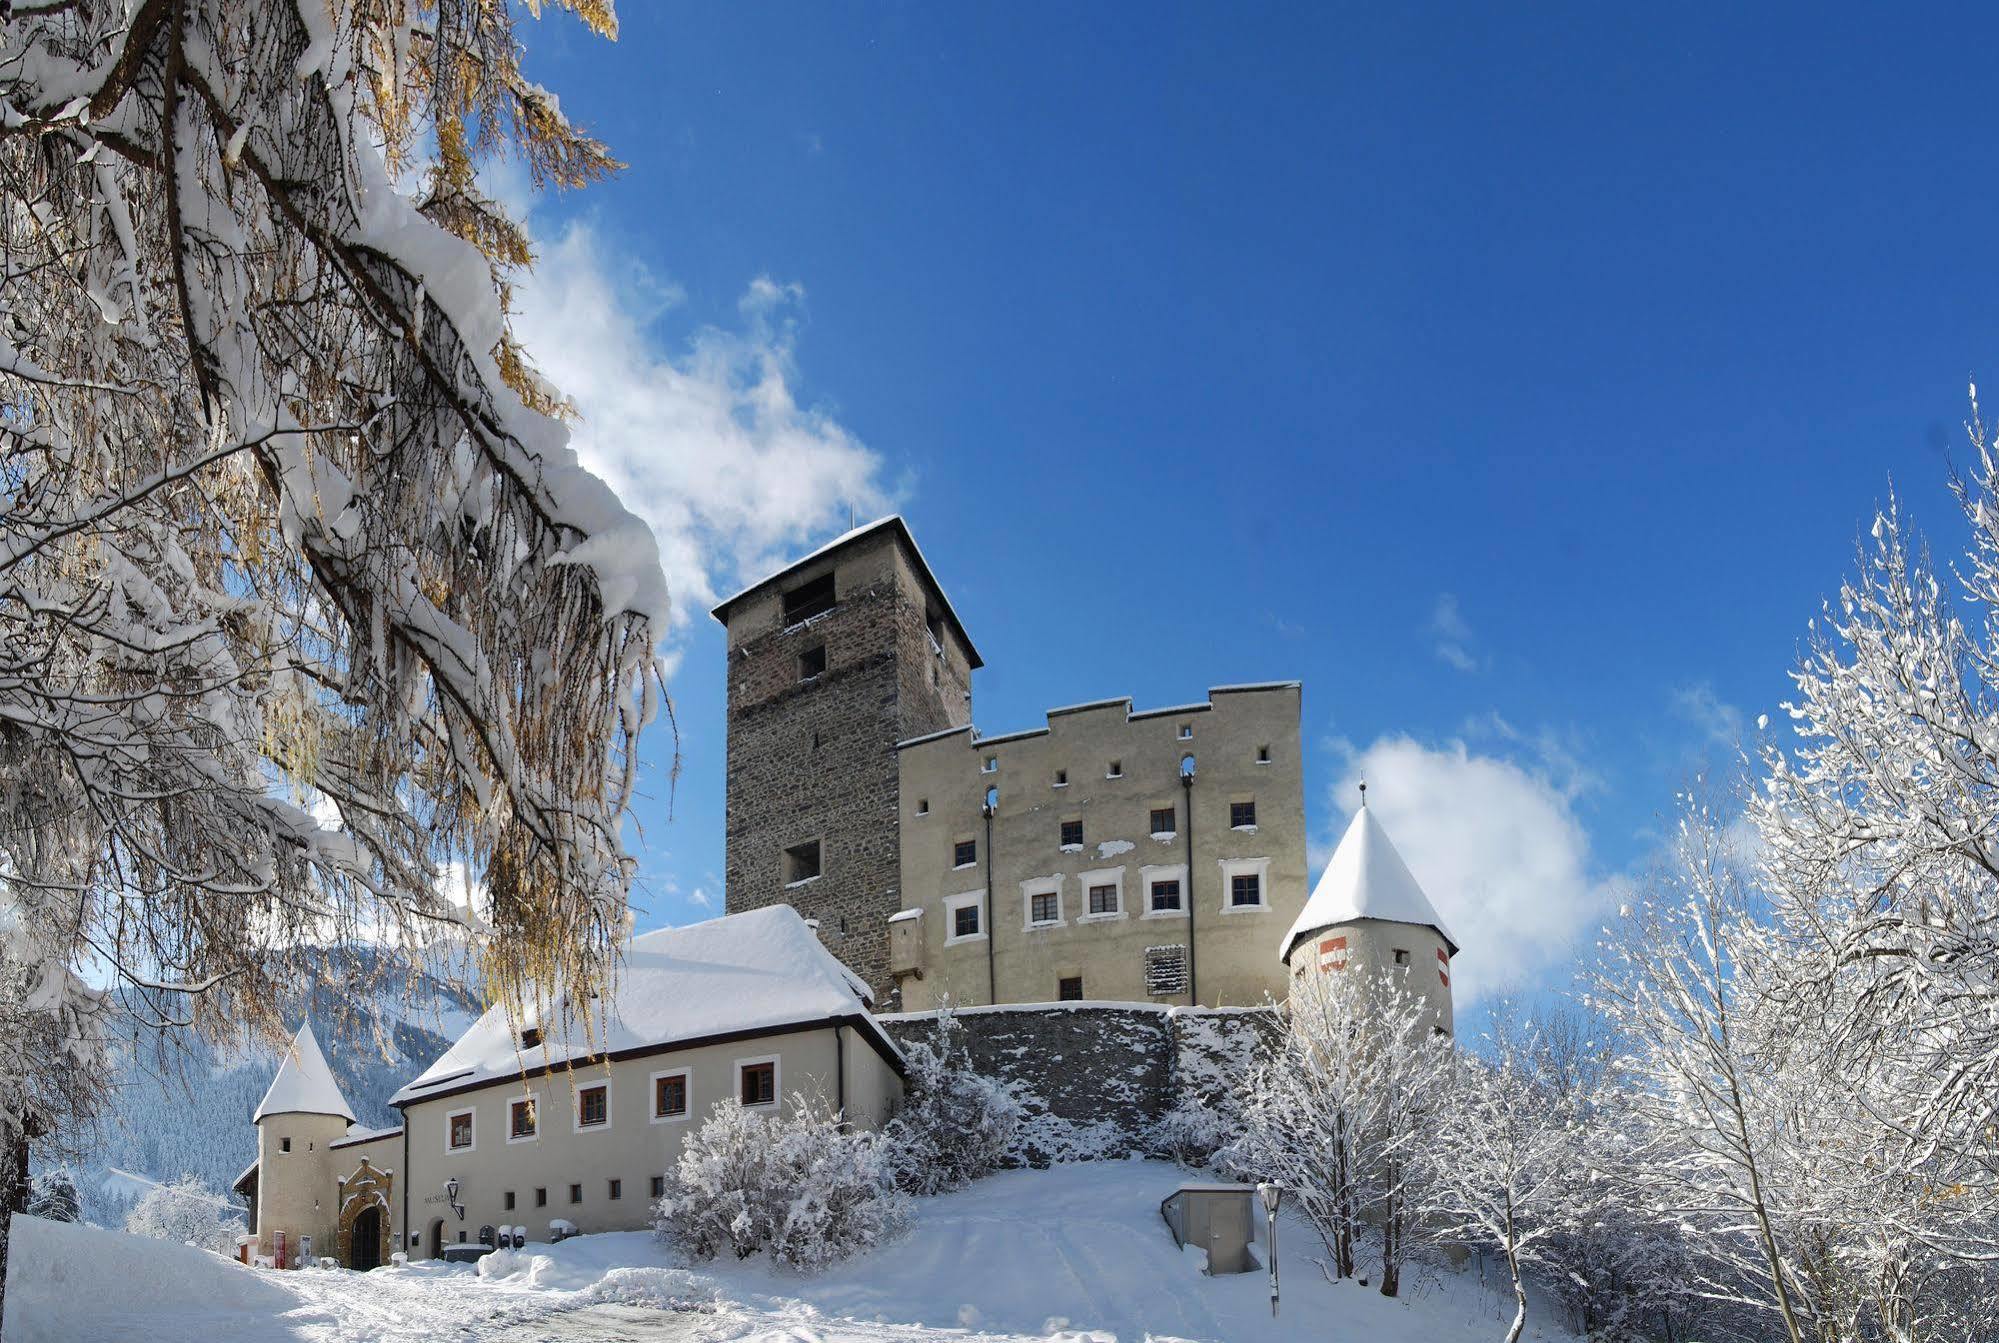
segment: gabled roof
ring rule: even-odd
[[[338,1085],[307,1021],[303,1023],[286,1051],[276,1076],[254,1113],[253,1123],[280,1113],[309,1113],[341,1116],[351,1124],[356,1120]]]
[[[867,1011],[868,987],[823,946],[805,920],[791,906],[777,905],[638,936],[626,946],[609,1001],[593,1004],[589,1026],[577,1019],[566,1032],[557,1021],[547,1022],[544,1042],[522,1051],[502,1005],[491,1008],[433,1064],[389,1099],[392,1107],[463,1091],[573,1061],[647,1053],[717,1037],[745,1037],[841,1021],[857,1026],[899,1068],[901,1055]]]
[[[1453,956],[1459,948],[1437,912],[1369,809],[1363,805],[1356,813],[1313,892],[1279,948],[1280,959],[1286,958],[1299,940],[1328,927],[1368,919],[1431,927],[1442,937]]]
[[[746,598],[782,580],[797,570],[862,541],[886,529],[892,530],[907,548],[919,578],[935,597],[944,616],[965,648],[970,666],[976,670],[985,664],[905,521],[900,515],[890,515],[851,529],[804,556],[757,580],[717,604],[710,610],[714,618],[726,625],[729,611]]]

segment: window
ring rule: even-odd
[[[1080,976],[1064,977],[1058,980],[1058,1001],[1083,1001],[1083,982]]]
[[[458,1242],[462,1244],[467,1242],[467,1232],[463,1230],[458,1232]]]
[[[580,1088],[577,1094],[577,1125],[578,1129],[606,1126],[609,1121],[608,1105],[609,1083],[599,1083]]]
[[[538,1187],[535,1191],[535,1206],[540,1207],[546,1206],[547,1202],[547,1189],[544,1187]]]
[[[1122,778],[1123,774],[1121,760],[1112,760],[1109,764],[1106,777],[1112,779]]]
[[[1232,828],[1241,828],[1254,827],[1256,823],[1256,806],[1253,799],[1232,801],[1230,805],[1230,824]]]
[[[1256,906],[1262,904],[1260,875],[1256,873],[1244,873],[1231,876],[1230,902],[1232,906],[1239,907]]]
[[[1060,922],[1060,899],[1058,891],[1046,891],[1029,894],[1029,926],[1051,925]]]
[[[942,654],[943,630],[943,621],[941,613],[933,608],[927,608],[926,613],[926,627],[933,645],[938,653]]]
[[[520,1050],[525,1051],[541,1046],[543,1040],[542,1030],[538,1027],[527,1027],[522,1030],[520,1038]]]
[[[920,816],[928,815],[930,810],[929,802],[927,798],[919,798],[916,809],[916,814]]]
[[[1157,879],[1150,884],[1151,909],[1156,912],[1167,911],[1178,912],[1181,908],[1181,883],[1176,879]]]
[[[651,1198],[658,1199],[664,1197],[665,1184],[664,1177],[660,1175],[650,1177],[649,1193]]]
[[[532,1097],[511,1101],[509,1108],[509,1139],[522,1140],[534,1138],[537,1134],[537,1117],[536,1102]]]
[[[785,848],[783,858],[783,870],[784,880],[787,885],[795,885],[818,878],[822,872],[820,840],[813,839]]]
[[[974,866],[977,861],[977,840],[961,839],[954,842],[953,851],[953,867],[962,868]]]
[[[1065,847],[1073,846],[1080,847],[1084,844],[1083,821],[1078,820],[1065,820],[1060,823],[1060,844]]]
[[[281,1153],[291,1153],[291,1138],[287,1136],[281,1139]]]
[[[983,893],[975,891],[944,898],[946,915],[946,945],[983,937]]]
[[[836,598],[834,574],[830,571],[794,588],[785,594],[783,600],[784,619],[787,625],[795,624],[830,610],[834,607]]]
[[[953,937],[969,937],[978,935],[980,910],[978,904],[969,904],[958,907],[954,912],[953,927]]]
[[[511,1211],[515,1210],[516,1204],[516,1196],[514,1191],[509,1190],[504,1193],[504,1210]]]
[[[1152,808],[1150,814],[1150,832],[1155,835],[1170,835],[1177,831],[1177,808],[1170,806]]]
[[[579,1204],[582,1200],[582,1187],[580,1183],[572,1183],[569,1187],[569,1202],[572,1204]]]
[[[688,1114],[688,1073],[684,1071],[657,1074],[653,1075],[653,1117],[657,1120],[683,1118]]]
[[[1270,752],[1270,747],[1267,745],[1260,745],[1257,750],[1256,763],[1261,764],[1269,764],[1271,759]]]
[[[819,643],[799,654],[798,661],[798,678],[801,682],[816,678],[825,672],[827,665],[827,654],[825,644]]]
[[[1396,948],[1393,953],[1394,963],[1399,966],[1405,966],[1409,964],[1410,960],[1410,954],[1407,949]]]
[[[1068,775],[1066,769],[1061,769],[1056,771],[1053,787],[1064,787],[1068,786]]]
[[[452,1151],[473,1151],[475,1144],[474,1111],[467,1109],[453,1112],[447,1116],[447,1150]]]
[[[1222,899],[1220,913],[1225,914],[1253,914],[1268,911],[1267,897],[1270,859],[1266,857],[1224,859],[1220,862]]]
[[[776,1104],[777,1093],[776,1059],[743,1062],[739,1066],[739,1097],[743,1106],[768,1106]]]
[[[982,761],[981,770],[982,773],[995,773],[998,768],[998,761],[996,756],[988,756]]]
[[[1179,726],[1178,733],[1179,740],[1191,740],[1194,735],[1193,729],[1191,724],[1184,723]]]
[[[622,1196],[622,1183],[620,1179],[613,1178],[608,1181],[608,1199],[613,1200],[619,1200]]]
[[[1107,915],[1119,913],[1118,887],[1114,884],[1099,884],[1090,887],[1088,893],[1088,912],[1093,915]]]

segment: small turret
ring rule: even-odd
[[[334,1255],[339,1209],[334,1205],[337,1180],[332,1169],[330,1144],[345,1136],[356,1120],[307,1021],[286,1049],[273,1082],[253,1114],[258,1133],[257,1191],[254,1215],[259,1254],[276,1257],[281,1247],[286,1264],[298,1262],[304,1237],[310,1237],[313,1256]]]
[[[1395,967],[1406,973],[1410,990],[1430,1001],[1440,1030],[1453,1030],[1450,960],[1459,949],[1443,921],[1367,806],[1364,799],[1314,890],[1280,945],[1279,955],[1293,974],[1351,969],[1371,971]]]

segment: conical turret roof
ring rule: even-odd
[[[355,1117],[338,1085],[308,1022],[303,1023],[287,1050],[274,1080],[254,1113],[253,1122],[260,1122],[269,1115],[298,1112],[339,1116],[354,1124]]]
[[[1364,804],[1356,813],[1319,882],[1280,946],[1280,959],[1286,958],[1299,940],[1325,928],[1366,918],[1431,927],[1442,937],[1453,955],[1459,946],[1371,811]]]

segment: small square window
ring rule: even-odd
[[[622,1196],[622,1180],[613,1178],[608,1181],[608,1199],[613,1200],[620,1200]]]
[[[1235,907],[1253,907],[1262,904],[1260,877],[1257,873],[1235,874],[1231,879],[1231,905]]]
[[[1058,1001],[1083,1001],[1083,981],[1079,975],[1074,977],[1063,977],[1058,980]]]
[[[1253,799],[1238,801],[1232,801],[1230,805],[1230,824],[1232,828],[1244,828],[1256,825],[1256,805]]]
[[[1034,924],[1051,924],[1059,921],[1059,895],[1054,892],[1034,893],[1030,898],[1030,921]]]
[[[916,814],[920,816],[928,815],[930,810],[929,800],[926,798],[919,798],[916,807]]]
[[[292,1149],[292,1142],[291,1137],[287,1136],[281,1138],[281,1153],[290,1153]]]
[[[772,1105],[776,1100],[775,1065],[772,1061],[742,1065],[740,1072],[740,1101],[744,1106]]]
[[[657,1078],[655,1086],[655,1117],[676,1117],[687,1114],[687,1078],[685,1073]]]
[[[535,1206],[540,1207],[546,1206],[547,1202],[547,1189],[544,1187],[538,1187],[535,1191]]]
[[[1177,831],[1177,808],[1170,806],[1152,808],[1150,814],[1150,831],[1154,834],[1171,834]]]
[[[954,842],[953,851],[953,863],[955,867],[961,868],[973,866],[977,861],[977,840],[959,840]]]
[[[1083,821],[1079,820],[1065,820],[1060,823],[1060,843],[1064,846],[1081,846],[1084,842]]]
[[[1191,724],[1180,724],[1178,731],[1178,736],[1180,740],[1191,740],[1194,735],[1193,729]]]
[[[953,913],[953,936],[961,938],[975,936],[980,932],[980,908],[976,903],[957,906]]]
[[[1271,757],[1269,745],[1260,745],[1257,750],[1256,761],[1260,764],[1266,764],[1270,763]]]
[[[997,757],[993,756],[984,757],[981,767],[981,773],[993,773],[997,771],[998,767],[998,762]]]
[[[1398,948],[1393,951],[1394,964],[1401,966],[1407,966],[1410,962],[1410,952],[1406,949]]]
[[[569,1202],[572,1204],[579,1204],[582,1200],[582,1185],[579,1183],[572,1183],[569,1187]]]
[[[1115,883],[1091,886],[1088,893],[1088,912],[1093,915],[1115,914],[1119,912],[1118,889]]]
[[[608,1120],[608,1085],[598,1084],[582,1088],[578,1093],[578,1126],[583,1127],[593,1127],[605,1125]]]
[[[1181,887],[1178,879],[1162,879],[1154,881],[1151,885],[1151,908],[1155,911],[1177,911],[1181,909]]]
[[[1123,773],[1121,760],[1112,760],[1109,765],[1106,776],[1108,778],[1115,779],[1123,777]]]
[[[793,885],[820,877],[822,870],[821,841],[813,839],[785,848],[783,858],[784,878],[787,885]]]
[[[1066,787],[1069,781],[1066,769],[1056,770],[1054,786],[1059,787]]]
[[[504,1193],[504,1210],[511,1211],[515,1210],[516,1204],[516,1195],[514,1191],[509,1190]]]
[[[650,1185],[649,1190],[651,1198],[658,1199],[664,1196],[665,1188],[665,1181],[663,1176],[655,1175],[650,1178]]]
[[[798,655],[798,680],[805,681],[813,679],[823,674],[827,667],[827,654],[825,645],[821,643],[805,650]]]

